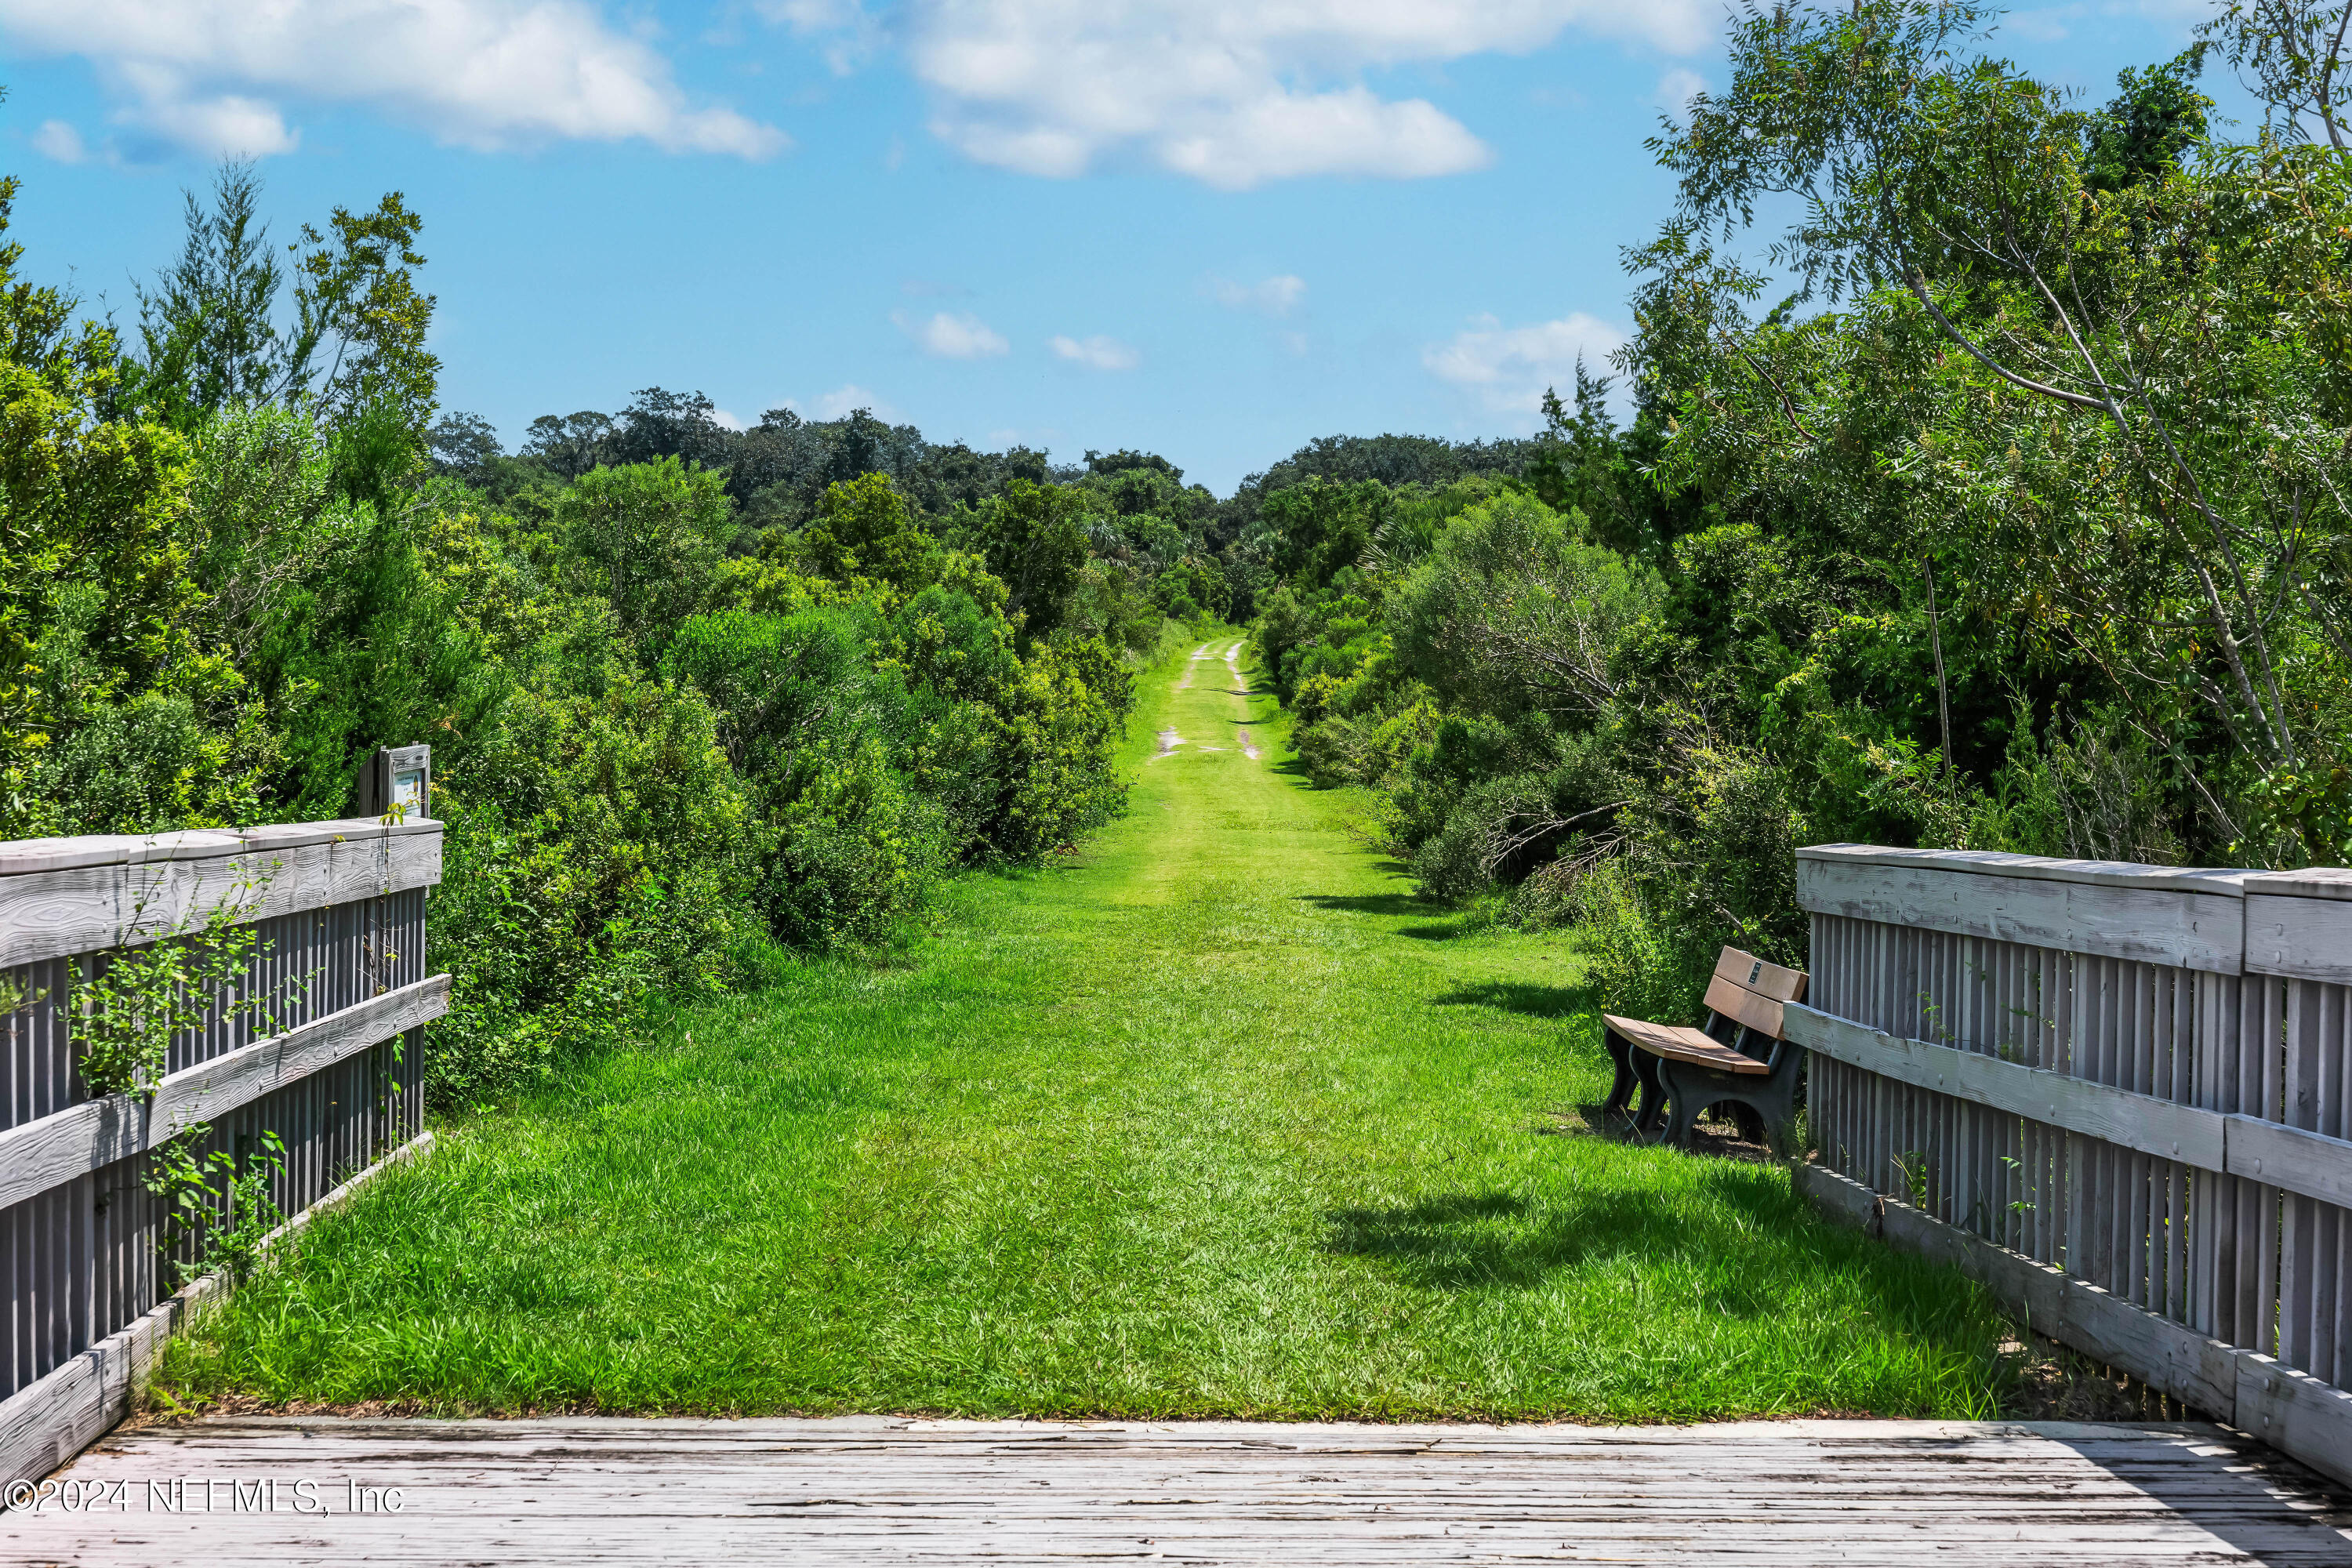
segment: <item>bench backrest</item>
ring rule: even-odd
[[[1735,948],[1724,948],[1706,995],[1705,1004],[1711,1015],[1706,1032],[1727,1046],[1742,1047],[1749,1031],[1776,1042],[1783,1038],[1784,1005],[1803,999],[1808,977],[1801,972],[1772,964]]]

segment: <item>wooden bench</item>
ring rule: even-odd
[[[1665,1026],[1604,1014],[1604,1040],[1615,1068],[1615,1080],[1603,1110],[1625,1114],[1633,1089],[1642,1089],[1641,1103],[1632,1121],[1636,1133],[1684,1147],[1697,1116],[1714,1106],[1729,1103],[1744,1135],[1767,1143],[1777,1152],[1789,1154],[1803,1050],[1783,1038],[1783,1006],[1803,1000],[1808,976],[1727,946],[1723,951],[1705,997],[1709,1017],[1700,1028]]]

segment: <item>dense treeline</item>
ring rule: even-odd
[[[2267,0],[2226,7],[2182,57],[2124,74],[2113,101],[2084,109],[1989,54],[1987,16],[1963,5],[1872,0],[1735,17],[1728,83],[1653,143],[1681,196],[1655,240],[1631,252],[1638,332],[1610,376],[1581,367],[1531,440],[1331,437],[1305,447],[1219,500],[1151,453],[979,452],[858,413],[818,422],[782,408],[735,431],[703,396],[647,388],[619,412],[541,416],[510,450],[485,420],[439,410],[417,218],[396,195],[268,244],[250,170],[226,168],[129,329],[88,321],[1,249],[0,837],[339,815],[376,744],[433,742],[450,853],[433,960],[458,977],[437,1089],[466,1099],[527,1079],[617,1026],[651,988],[741,984],[793,948],[882,942],[953,868],[1050,855],[1119,808],[1112,759],[1135,671],[1213,622],[1247,621],[1315,780],[1372,791],[1381,833],[1426,892],[1514,922],[1580,924],[1611,998],[1659,1017],[1686,1011],[1720,942],[1801,960],[1790,850],[1804,841],[1858,839],[2158,861],[2340,864],[2352,858],[2352,542],[2343,500],[2352,447],[2352,160],[2339,119],[2343,7]],[[2246,141],[2219,140],[2197,82],[2218,61],[2242,73],[2269,114]],[[1739,253],[1759,207],[1799,214],[1756,258]]]
[[[1259,505],[1276,585],[1259,596],[1255,638],[1298,716],[1300,758],[1319,779],[1377,789],[1386,834],[1432,896],[1483,899],[1501,920],[1581,922],[1608,995],[1652,1016],[1687,1016],[1720,942],[1802,961],[1790,849],[1840,838],[2164,862],[2338,865],[2352,858],[2352,772],[2347,772],[2352,550],[2344,501],[2352,448],[2352,189],[2342,124],[2343,8],[2273,0],[2227,7],[2179,58],[2124,74],[2113,101],[2090,110],[1989,54],[1989,14],[1966,5],[1872,0],[1852,6],[1748,9],[1732,26],[1730,85],[1652,143],[1680,183],[1680,205],[1654,242],[1631,253],[1639,331],[1617,368],[1631,380],[1631,426],[1612,419],[1606,381],[1580,374],[1570,400],[1551,399],[1542,450],[1513,472],[1431,483],[1291,486]],[[2241,68],[2270,116],[2248,142],[2215,140],[2198,80],[2216,56]],[[1759,206],[1798,216],[1754,260],[1738,255]]]

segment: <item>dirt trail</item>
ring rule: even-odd
[[[1237,640],[1226,649],[1223,657],[1234,681],[1234,696],[1246,700],[1247,685],[1238,668],[1238,661],[1244,644]],[[1260,760],[1262,754],[1246,727],[1236,729],[1236,741],[1243,753],[1251,761]]]
[[[1182,718],[1208,724],[1212,732],[1235,723],[1233,746],[1188,741],[1172,721],[1157,732],[1158,751],[1146,760],[1147,763],[1161,762],[1184,748],[1199,753],[1226,753],[1237,747],[1250,761],[1258,762],[1264,754],[1247,728],[1231,718],[1228,704],[1238,705],[1246,720],[1249,684],[1239,667],[1245,642],[1236,640],[1223,646],[1203,642],[1186,659],[1172,689],[1175,693],[1192,693],[1178,705],[1179,712],[1169,715],[1171,721]],[[1231,683],[1222,689],[1194,689],[1198,664],[1222,658],[1227,668]]]

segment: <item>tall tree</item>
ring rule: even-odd
[[[2352,210],[2342,161],[2299,147],[2206,148],[2181,158],[2183,63],[2133,77],[2103,118],[2066,110],[2058,93],[1979,53],[1985,13],[1965,5],[1865,0],[1861,5],[1751,10],[1734,26],[1730,87],[1695,101],[1688,124],[1655,143],[1681,184],[1681,215],[1643,261],[1644,353],[1671,359],[1686,345],[1690,384],[1755,385],[1751,420],[1717,418],[1720,393],[1684,394],[1684,413],[1725,442],[1795,455],[1830,474],[1868,453],[1879,478],[1855,482],[1914,529],[1927,555],[1967,533],[1979,595],[2111,679],[2144,737],[2168,754],[2242,855],[2337,858],[2352,833],[2352,785],[2338,762],[2352,645],[2335,556],[2352,541],[2346,342],[2352,333],[2339,236]],[[1800,216],[1770,247],[1771,258],[1854,313],[1833,330],[1779,331],[1745,315],[1761,280],[1714,260],[1696,237],[1741,229],[1762,200],[1793,197]],[[2114,190],[2084,165],[2133,124],[2151,79],[2172,105],[2114,166],[2137,175]],[[1858,383],[1874,384],[1871,407],[1849,403]],[[1855,442],[1853,419],[1878,421],[1878,434]],[[2207,729],[2226,739],[2219,752],[2200,750]]]
[[[216,173],[209,212],[192,190],[184,192],[186,235],[181,258],[161,274],[153,289],[140,288],[142,357],[131,363],[122,395],[132,402],[146,402],[171,424],[187,430],[224,405],[270,402],[289,391],[290,356],[274,321],[284,277],[257,212],[261,184],[251,163],[228,161]]]
[[[231,161],[217,171],[209,208],[192,191],[184,193],[186,237],[180,258],[140,294],[142,354],[130,360],[110,402],[118,408],[142,407],[177,427],[190,431],[224,407],[277,402],[310,404],[328,421],[351,420],[367,410],[414,455],[422,447],[437,392],[438,360],[425,348],[435,301],[415,286],[425,258],[414,247],[423,223],[394,192],[366,214],[335,208],[325,230],[305,224],[294,249],[291,302],[282,300],[289,275],[274,256],[258,210],[262,185],[252,164]]]

